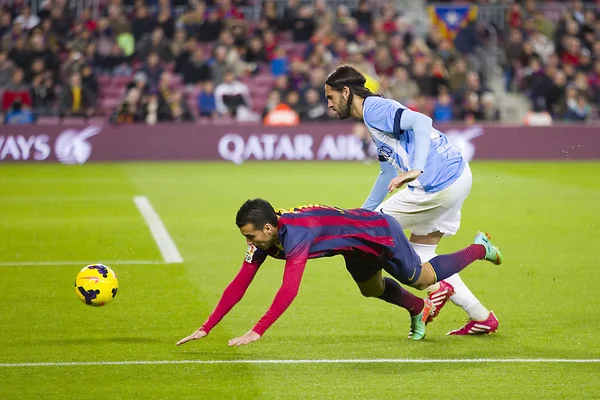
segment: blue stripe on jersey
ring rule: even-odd
[[[401,107],[396,110],[396,112],[394,118],[393,132],[399,136],[400,135],[404,133],[404,130],[401,129],[401,117],[405,109]]]

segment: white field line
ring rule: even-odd
[[[164,261],[146,260],[113,260],[98,262],[92,262],[88,261],[33,261],[11,262],[0,262],[0,267],[17,266],[50,266],[73,265],[80,265],[83,267],[87,265],[98,264],[102,264],[110,266],[113,265],[147,265],[164,264]]]
[[[166,263],[182,263],[183,259],[176,246],[159,216],[154,209],[146,196],[135,196],[133,200],[149,227],[151,232]]]
[[[381,363],[406,364],[434,364],[457,363],[600,363],[600,359],[538,359],[516,358],[514,359],[300,359],[276,360],[278,359],[266,360],[162,360],[112,361],[72,362],[43,362],[21,363],[0,363],[0,368],[9,367],[56,367],[79,366],[127,365],[160,365],[183,364],[199,364],[203,365],[218,364],[358,364]]]

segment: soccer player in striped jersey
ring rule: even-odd
[[[392,216],[406,229],[411,230],[410,243],[424,263],[436,256],[436,247],[444,235],[455,235],[460,225],[461,207],[471,188],[472,178],[468,163],[463,158],[460,151],[450,143],[445,135],[432,127],[432,120],[425,115],[411,110],[394,100],[384,98],[369,91],[364,85],[366,81],[361,73],[349,66],[341,66],[331,73],[324,84],[329,107],[343,120],[351,117],[364,121],[378,150],[381,170],[371,192],[362,207],[371,210],[376,210]],[[430,317],[430,321],[435,318],[448,299],[465,310],[469,316],[469,320],[463,327],[448,333],[454,335],[485,334],[497,331],[498,321],[494,314],[481,304],[457,274],[429,288],[429,297],[437,308]],[[407,185],[385,201],[387,193],[405,185]]]
[[[364,209],[343,209],[321,205],[309,205],[286,211],[274,209],[269,202],[261,199],[253,199],[244,203],[237,213],[236,223],[247,242],[248,249],[240,271],[225,290],[215,309],[201,327],[191,335],[180,340],[177,345],[205,337],[241,299],[267,256],[285,260],[283,281],[269,309],[249,332],[228,342],[230,346],[244,345],[258,340],[265,332],[286,310],[297,295],[306,264],[308,259],[340,255],[344,257],[347,269],[365,297],[375,297],[408,310],[411,316],[410,340],[420,340],[425,337],[426,321],[434,307],[429,299],[421,299],[401,287],[397,281],[418,289],[423,289],[456,273],[477,260],[487,260],[498,265],[502,263],[502,255],[485,234],[479,233],[472,245],[455,253],[437,256],[424,264],[412,248],[399,223],[391,216]],[[382,277],[382,269],[390,274],[394,279]]]

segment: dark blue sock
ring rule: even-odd
[[[457,273],[475,261],[483,259],[485,257],[486,251],[484,246],[479,244],[473,244],[468,247],[455,253],[439,255],[430,260],[429,261],[435,272],[437,281],[441,281]]]
[[[408,310],[411,316],[417,315],[424,309],[424,300],[414,295],[400,286],[400,284],[393,279],[384,277],[385,285],[384,292],[378,298],[390,303],[397,305]]]

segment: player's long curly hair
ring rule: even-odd
[[[268,201],[259,198],[247,200],[240,208],[236,216],[236,225],[240,228],[250,223],[257,229],[262,229],[268,223],[275,227],[277,227],[278,220],[277,215],[273,207]]]
[[[351,106],[354,95],[356,95],[364,99],[371,96],[375,96],[382,97],[382,95],[371,92],[368,88],[365,87],[366,79],[364,75],[354,68],[347,65],[339,67],[330,74],[325,81],[324,83],[340,93],[344,87],[348,87],[350,91],[350,94],[347,100],[345,113],[339,116],[341,120],[350,117]]]

